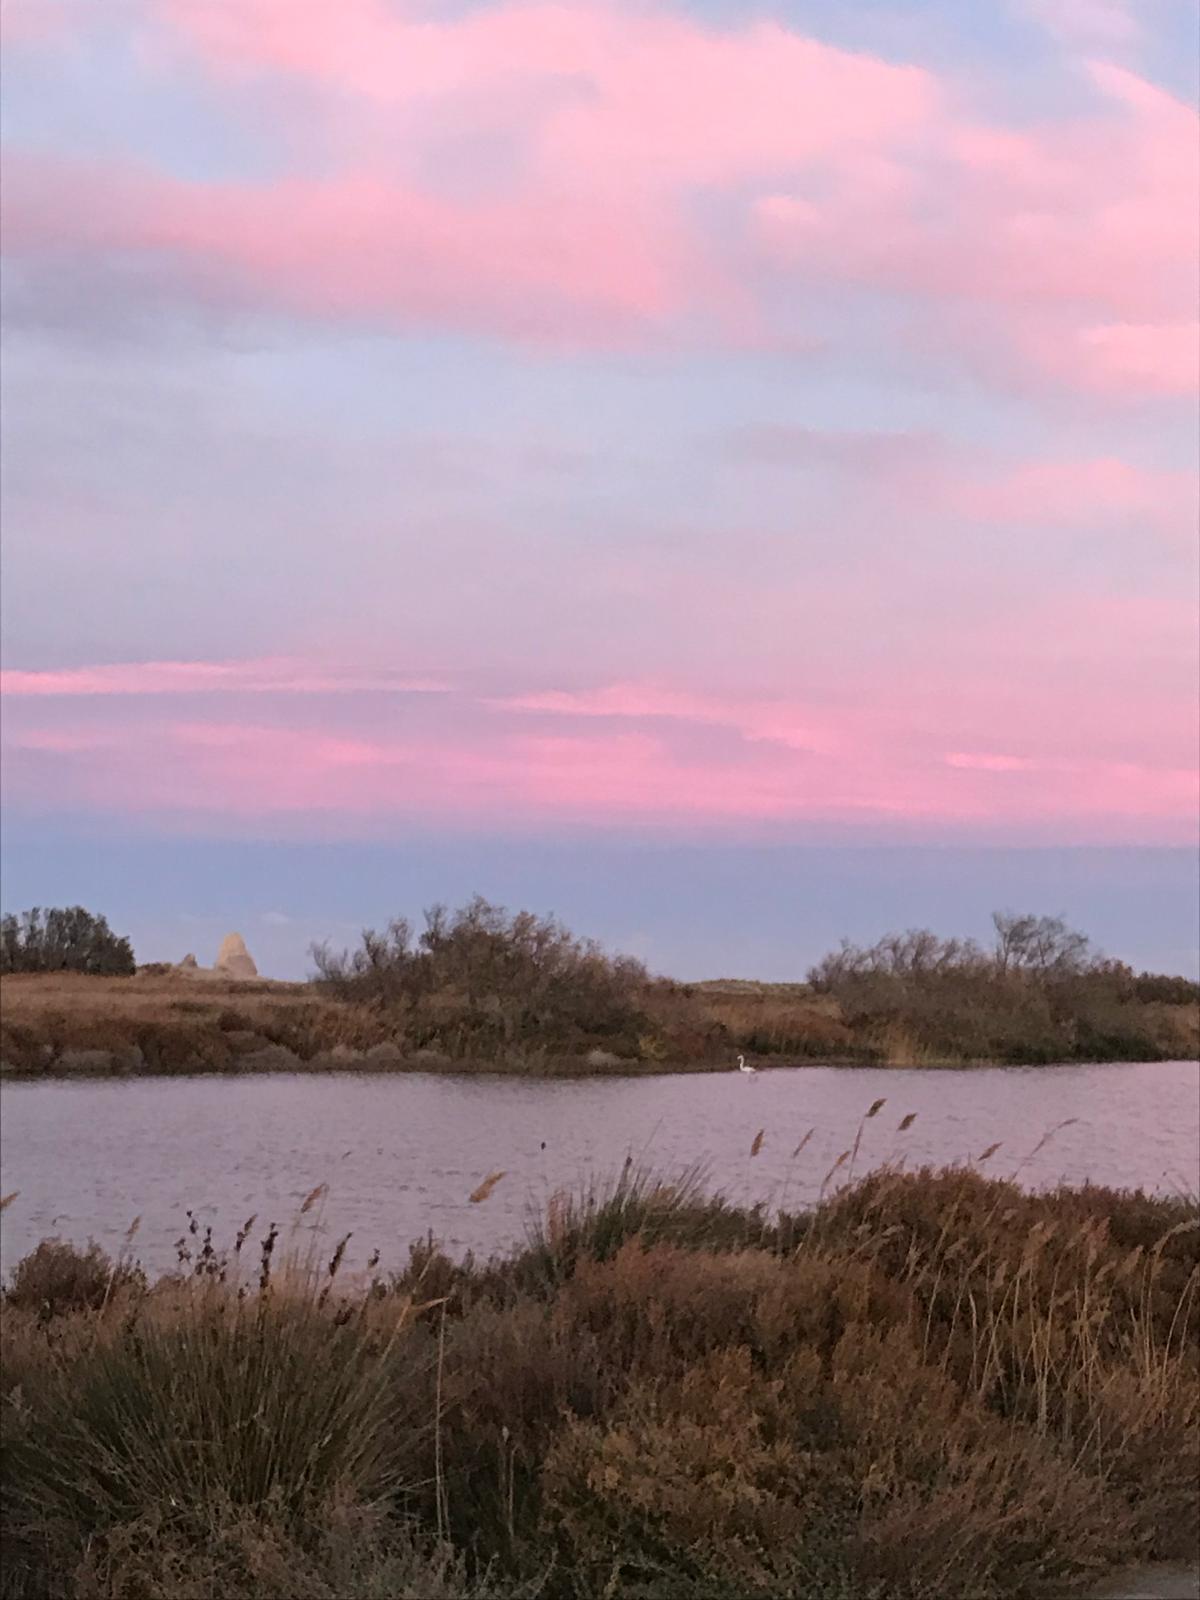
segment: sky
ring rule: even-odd
[[[1069,914],[1133,964],[1196,971],[1198,390],[1200,386],[1198,19],[1192,0],[767,0],[498,0],[3,0],[2,233],[4,906],[81,900],[133,933],[141,958],[208,957],[233,925],[277,976],[301,976],[308,942],[473,892],[547,911],[681,975],[795,976],[829,944],[919,922],[978,935],[996,905]]]

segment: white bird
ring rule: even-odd
[[[744,1055],[739,1054],[737,1058],[737,1067],[740,1072],[747,1075],[757,1075],[757,1070],[753,1065],[748,1065]]]

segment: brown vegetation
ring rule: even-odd
[[[252,1070],[300,1064],[342,1046],[364,1050],[388,1040],[387,1024],[364,1009],[319,996],[306,985],[207,979],[203,983],[170,973],[162,976],[139,974],[132,978],[106,979],[73,974],[12,976],[0,980],[0,1053],[10,1071],[85,1074],[89,1072],[169,1073]]]
[[[340,1260],[281,1272],[270,1233],[240,1275],[238,1252],[202,1254],[153,1288],[128,1278],[96,1307],[50,1291],[43,1305],[10,1296],[3,1319],[5,1600],[182,1600],[198,1594],[352,1600],[513,1595],[571,1600],[611,1593],[660,1600],[809,1596],[812,1600],[1055,1597],[1088,1591],[1098,1570],[1134,1556],[1174,1558],[1195,1550],[1200,1394],[1200,1225],[1195,1204],[1089,1188],[1035,1196],[969,1172],[878,1173],[803,1216],[769,1216],[704,1197],[693,1175],[665,1184],[628,1168],[608,1191],[556,1199],[528,1248],[500,1261],[454,1263],[426,1242],[397,1276],[330,1291]]]
[[[1141,973],[1089,953],[1088,941],[1056,919],[998,916],[993,950],[917,930],[862,949],[845,944],[813,968],[806,983],[768,985],[741,981],[688,985],[650,976],[636,961],[611,956],[548,919],[504,910],[477,899],[456,913],[433,908],[419,937],[401,920],[382,934],[366,932],[358,950],[338,956],[318,948],[316,977],[308,985],[190,978],[172,969],[144,968],[133,978],[109,979],[73,973],[16,974],[0,978],[0,1061],[7,1072],[58,1074],[336,1069],[365,1070],[482,1070],[527,1073],[629,1072],[727,1067],[738,1051],[760,1060],[936,1065],[1193,1058],[1200,1053],[1200,986],[1183,979]]]

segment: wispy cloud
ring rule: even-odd
[[[450,685],[436,678],[388,673],[332,670],[286,658],[264,658],[259,660],[174,662],[170,661],[128,662],[39,671],[10,669],[0,672],[0,693],[9,696],[140,696],[216,694],[359,694],[372,692],[415,693],[444,693]]]
[[[945,755],[945,762],[947,766],[964,770],[991,772],[1028,772],[1038,770],[1038,763],[1029,759],[1000,754],[955,752]]]
[[[521,829],[566,826],[801,830],[816,822],[994,838],[1065,827],[1093,838],[1136,837],[1176,841],[1193,830],[1197,782],[1176,739],[1151,739],[1142,752],[1097,750],[1086,727],[1071,740],[1062,731],[1076,709],[1062,684],[1043,684],[1041,724],[999,747],[946,749],[915,684],[857,710],[761,704],[630,683],[573,691],[548,690],[498,699],[456,693],[444,697],[434,722],[400,727],[375,696],[354,706],[354,733],[327,701],[313,701],[300,725],[270,713],[243,720],[214,708],[181,718],[168,701],[115,696],[85,720],[30,718],[58,703],[35,699],[6,721],[5,781],[14,807],[83,808],[157,819],[202,815],[234,830],[273,818],[317,822],[351,836],[378,823]],[[994,734],[1022,724],[1022,704],[1002,709],[986,686],[972,691]]]
[[[1077,48],[1120,48],[1137,44],[1143,37],[1143,28],[1129,0],[1018,0],[1022,12],[1066,45]]]
[[[784,702],[763,702],[685,692],[643,683],[625,683],[578,691],[550,690],[498,699],[490,703],[503,710],[566,717],[650,721],[663,719],[735,729],[748,740],[774,742],[801,751],[828,751],[843,742],[828,713]]]

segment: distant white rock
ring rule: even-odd
[[[198,964],[195,955],[189,952],[173,970],[178,976],[202,978],[215,978],[241,980],[253,979],[259,976],[256,964],[248,951],[242,936],[235,932],[227,935],[221,942],[215,964],[211,967],[203,967]]]
[[[214,972],[222,976],[240,979],[250,979],[258,977],[258,969],[245,944],[243,937],[235,932],[225,936],[221,943],[215,963]]]

